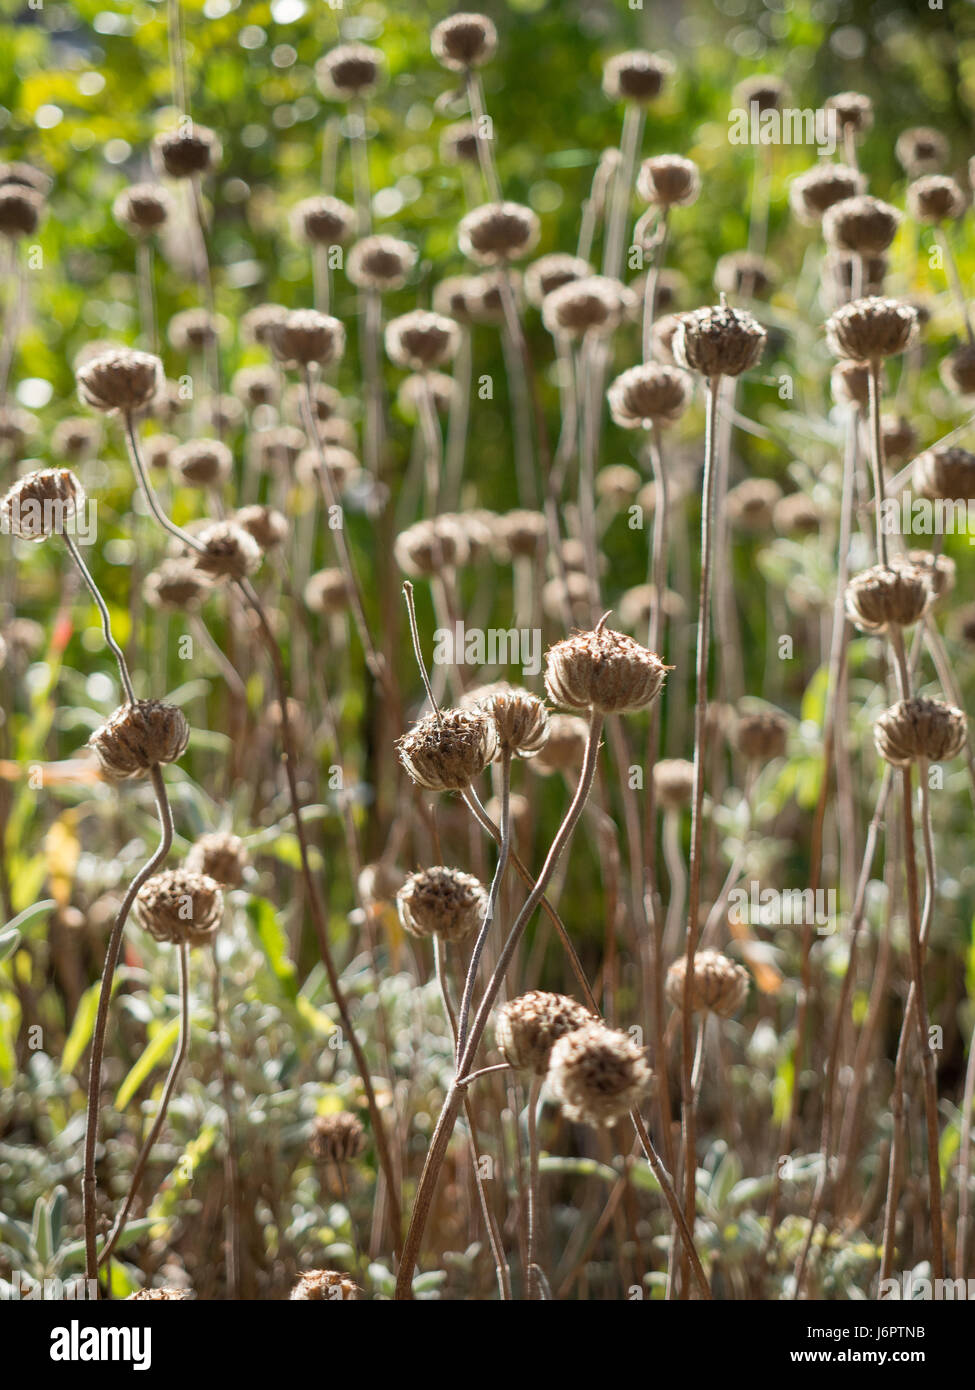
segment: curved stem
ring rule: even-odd
[[[484,917],[471,955],[460,1006],[457,1033],[457,1057],[458,1063],[466,1042],[470,1010],[479,964],[497,908],[500,891],[511,848],[510,801],[510,778],[512,755],[510,749],[506,747],[502,750],[501,769],[501,843],[495,871],[492,881]]]
[[[63,531],[63,539],[99,611],[104,637],[107,645],[114,655],[128,703],[135,704],[136,698],[125,656],[112,633],[110,616],[104,600],[74,541],[68,532]]]

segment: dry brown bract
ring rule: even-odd
[[[876,362],[904,351],[915,342],[918,331],[918,314],[913,306],[891,298],[872,296],[855,300],[837,310],[826,323],[827,344],[835,356],[859,362]]]
[[[241,885],[248,862],[248,855],[243,841],[237,836],[227,832],[212,832],[200,836],[191,847],[186,857],[185,866],[189,872],[204,875],[216,881],[220,886],[235,888]]]
[[[147,575],[142,589],[146,601],[152,608],[190,612],[198,608],[211,587],[209,579],[199,573],[192,559],[187,556],[166,558],[158,568]]]
[[[492,266],[523,258],[533,249],[540,236],[540,223],[536,214],[529,208],[513,202],[504,201],[475,208],[462,219],[458,227],[458,238],[461,251],[480,264]]]
[[[141,700],[120,707],[109,719],[90,736],[89,745],[95,753],[104,777],[112,782],[145,776],[154,766],[175,762],[187,748],[190,730],[185,717],[178,707],[156,700]]]
[[[497,1046],[504,1060],[517,1070],[526,1070],[543,1077],[548,1070],[552,1048],[558,1039],[584,1026],[593,1019],[585,1007],[570,997],[561,994],[534,990],[509,1001],[499,1010],[495,1027]]]
[[[290,1299],[300,1301],[354,1301],[360,1299],[362,1291],[350,1276],[338,1271],[324,1270],[311,1270],[302,1274],[290,1293]]]
[[[459,329],[455,322],[442,314],[420,310],[415,310],[390,320],[385,331],[385,343],[387,352],[393,364],[411,371],[420,372],[441,366],[452,359],[456,353],[459,342]]]
[[[824,162],[792,180],[789,190],[790,207],[797,218],[806,225],[814,225],[820,222],[827,211],[835,205],[859,195],[865,186],[864,176],[857,170],[845,165]]]
[[[731,1017],[740,1007],[748,992],[750,976],[745,969],[718,951],[704,950],[695,953],[691,1002],[693,1012],[712,1012],[723,1018]],[[666,981],[666,995],[671,1004],[681,1010],[684,1004],[687,960],[682,955],[668,969]]]
[[[549,712],[541,700],[527,690],[514,688],[503,683],[471,694],[464,702],[464,706],[482,710],[493,719],[497,730],[499,751],[506,750],[512,754],[524,758],[532,758],[544,747],[549,733]]]
[[[402,288],[417,259],[416,248],[402,240],[386,235],[375,235],[357,241],[350,250],[346,264],[346,272],[350,282],[360,288],[384,291]]]
[[[195,564],[200,571],[214,579],[228,578],[241,581],[255,571],[261,563],[261,550],[254,537],[234,522],[221,521],[205,527],[195,536],[201,550],[194,549]]]
[[[26,474],[17,480],[0,501],[0,531],[38,544],[52,535],[63,533],[69,520],[85,505],[85,493],[78,479],[68,469],[41,469]]]
[[[599,624],[596,629],[576,635],[553,646],[546,655],[545,686],[554,703],[571,710],[595,710],[603,714],[621,713],[645,708],[660,692],[668,669],[657,655],[628,636]]]
[[[464,72],[473,67],[481,66],[493,57],[497,49],[498,35],[494,24],[487,16],[476,13],[457,13],[437,24],[431,33],[431,50],[434,57],[445,67],[453,71]]]
[[[906,197],[908,210],[915,219],[924,223],[933,224],[962,217],[967,205],[967,199],[960,185],[952,178],[935,174],[919,178],[908,187]]]
[[[645,50],[633,50],[611,57],[604,66],[602,84],[604,93],[610,100],[645,104],[655,99],[674,70],[671,62],[661,56]]]
[[[975,499],[975,453],[958,446],[932,448],[924,452],[915,460],[912,472],[914,485],[919,495],[929,499],[944,499],[967,500]]]
[[[904,131],[898,138],[895,145],[896,157],[909,177],[939,171],[949,157],[949,145],[945,136],[934,128],[916,127]]]
[[[164,379],[162,364],[159,358],[153,355],[128,349],[117,349],[100,354],[78,368],[76,375],[80,398],[91,407],[106,413],[117,411],[130,413],[148,407],[163,387]]]
[[[762,356],[767,338],[766,331],[751,314],[722,305],[702,308],[691,313],[679,315],[672,343],[672,352],[677,363],[708,378],[724,376],[737,376],[755,366]]]
[[[615,332],[636,306],[636,295],[618,280],[606,276],[592,275],[582,279],[573,280],[552,291],[544,300],[542,308],[543,323],[550,333],[575,338],[588,334],[594,337],[604,337]]]
[[[876,255],[885,252],[892,243],[901,221],[901,215],[895,207],[870,195],[859,195],[838,202],[828,209],[823,218],[824,237],[830,247],[861,255]]]
[[[637,180],[637,193],[648,205],[663,208],[692,205],[700,195],[701,183],[698,167],[693,161],[677,155],[659,155],[643,160]]]
[[[269,331],[269,341],[273,354],[282,364],[305,366],[315,363],[325,367],[341,359],[345,348],[345,328],[338,319],[314,310],[296,310],[288,313],[282,321],[272,325]]]
[[[737,714],[735,725],[735,736],[737,749],[749,761],[766,762],[785,754],[788,728],[785,717],[774,711],[744,711]]]
[[[361,43],[350,43],[336,46],[316,64],[316,73],[321,89],[325,95],[336,99],[347,100],[364,97],[375,89],[382,73],[384,58],[381,51]]]
[[[212,129],[197,124],[187,123],[173,131],[158,135],[154,138],[151,149],[152,160],[158,171],[176,179],[188,178],[211,171],[219,161],[222,153],[220,141]]]
[[[289,528],[287,518],[275,508],[259,504],[254,504],[237,510],[233,515],[233,522],[251,535],[263,553],[282,544],[288,534]]]
[[[653,423],[663,426],[675,423],[687,408],[691,393],[691,381],[684,372],[676,368],[651,362],[626,370],[613,381],[607,393],[607,397],[612,418],[620,427],[628,429],[644,428]]]
[[[488,900],[484,887],[477,878],[458,869],[442,866],[434,866],[409,875],[396,896],[398,912],[404,929],[412,935],[420,938],[436,936],[448,942],[461,941],[479,926],[486,912]]]
[[[893,568],[877,565],[854,576],[847,585],[845,597],[846,612],[860,630],[875,633],[884,631],[891,625],[903,628],[911,626],[923,616],[934,596],[929,575],[923,568],[902,563]]]
[[[184,483],[200,487],[218,487],[229,478],[233,464],[233,457],[229,448],[219,440],[196,439],[188,441],[174,449],[170,456],[170,465]]]
[[[440,719],[434,713],[421,719],[395,743],[399,759],[408,774],[419,786],[436,791],[465,791],[493,760],[497,751],[497,732],[493,720],[482,712],[450,709],[442,712]]]
[[[540,308],[547,295],[566,284],[591,276],[593,272],[591,265],[583,259],[567,253],[552,253],[539,258],[527,267],[524,274],[525,294],[530,303]]]
[[[870,98],[863,94],[851,91],[831,95],[825,102],[825,109],[835,111],[842,131],[851,130],[856,134],[862,136],[872,128],[874,119],[873,104]]]
[[[213,938],[223,916],[223,897],[219,884],[206,875],[185,869],[165,870],[149,878],[138,891],[133,908],[137,920],[158,942],[195,947],[208,944]]]
[[[309,1147],[314,1157],[320,1161],[342,1164],[350,1162],[360,1155],[365,1148],[366,1138],[363,1124],[356,1115],[346,1110],[335,1113],[316,1116],[313,1121]]]
[[[627,1034],[610,1028],[598,1022],[591,1022],[557,1040],[552,1049],[547,1080],[566,1117],[573,1121],[599,1127],[611,1125],[639,1104],[646,1096],[653,1082],[653,1076],[644,1050]]]
[[[292,225],[299,236],[309,243],[326,246],[344,245],[354,233],[357,220],[355,211],[350,205],[339,199],[331,196],[321,196],[305,199],[295,207],[292,214]]]
[[[967,728],[966,716],[961,710],[938,700],[917,697],[898,702],[883,713],[874,723],[874,742],[879,755],[894,766],[905,767],[920,759],[936,762],[946,761],[956,756],[965,745]]]
[[[153,183],[144,182],[132,185],[117,196],[113,206],[113,213],[117,221],[130,232],[140,236],[148,235],[164,225],[172,214],[172,201],[164,187]]]

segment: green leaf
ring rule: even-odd
[[[287,952],[287,938],[273,905],[264,898],[252,897],[247,904],[247,914],[270,967],[289,999],[296,1003],[298,998],[297,971]]]
[[[178,1017],[170,1020],[158,1031],[148,1044],[122,1083],[115,1097],[115,1109],[121,1112],[125,1109],[135,1093],[154,1068],[174,1045],[178,1037],[180,1021]]]
[[[0,932],[0,963],[12,955],[21,939],[21,934],[16,928],[11,929]]]
[[[79,1003],[62,1054],[61,1067],[62,1073],[69,1074],[75,1070],[91,1038],[97,1013],[100,982],[96,982],[85,991]]]
[[[57,905],[53,898],[48,898],[35,903],[25,909],[10,920],[0,930],[0,959],[10,952],[4,950],[4,946],[8,939],[9,932],[21,931],[33,921],[40,917],[45,916]]]

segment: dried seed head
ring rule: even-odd
[[[717,291],[736,297],[762,298],[767,295],[774,286],[776,278],[775,268],[767,258],[747,251],[738,251],[722,256],[715,265],[714,284]]]
[[[144,1288],[127,1296],[125,1301],[191,1301],[193,1297],[191,1290],[169,1286],[162,1286],[153,1288]]]
[[[362,1153],[366,1144],[366,1136],[362,1123],[356,1115],[346,1110],[335,1113],[316,1116],[313,1122],[309,1146],[312,1154],[317,1160],[341,1165],[351,1162]]]
[[[678,364],[673,352],[674,340],[683,315],[675,313],[664,314],[654,322],[652,331],[653,353],[654,357],[664,363],[674,366]]]
[[[863,255],[877,255],[886,251],[894,239],[901,221],[901,215],[895,207],[869,195],[858,195],[838,202],[828,209],[823,218],[824,237],[831,248]]]
[[[615,505],[624,505],[638,494],[642,480],[637,470],[626,465],[609,465],[600,469],[595,479],[595,487],[596,495]]]
[[[846,586],[845,603],[848,616],[861,631],[875,633],[886,631],[891,626],[902,628],[910,627],[923,616],[934,596],[928,574],[921,568],[902,563],[894,567],[874,566],[852,577]]]
[[[305,602],[310,611],[323,615],[332,616],[346,612],[349,605],[350,593],[348,583],[342,571],[336,568],[328,568],[313,574],[306,583],[304,594]]]
[[[553,702],[569,710],[595,710],[603,714],[620,713],[642,709],[651,703],[661,690],[668,669],[658,656],[625,634],[603,627],[601,623],[596,629],[576,635],[553,646],[546,654],[545,687]]]
[[[447,415],[457,396],[457,387],[452,377],[444,373],[435,371],[412,372],[404,378],[397,392],[397,405],[404,416],[413,422],[419,418],[422,400],[429,395],[435,411],[441,415]]]
[[[547,525],[544,513],[519,509],[497,517],[496,525],[497,536],[501,547],[513,558],[522,557],[533,558],[541,554],[547,546]]]
[[[815,502],[802,492],[796,492],[780,498],[773,508],[772,522],[777,534],[784,536],[797,536],[814,534],[818,531],[822,520],[820,512]]]
[[[651,102],[659,95],[665,83],[674,72],[673,64],[663,56],[643,50],[634,50],[619,54],[609,59],[603,69],[602,87],[605,94],[611,101],[632,102],[641,105]]]
[[[883,297],[866,297],[842,306],[826,321],[826,337],[829,348],[838,358],[848,358],[858,362],[874,362],[902,352],[912,345],[918,335],[918,316],[915,307],[894,299]]]
[[[788,727],[785,717],[774,710],[738,712],[735,722],[735,740],[738,751],[749,761],[766,762],[785,755]]]
[[[36,416],[17,407],[0,407],[0,449],[6,457],[20,452],[31,437],[37,432],[38,422]]]
[[[731,1017],[741,1006],[747,996],[750,979],[747,970],[718,951],[705,950],[695,952],[691,1000],[693,1012],[710,1012],[724,1018]],[[687,966],[686,957],[679,957],[668,969],[665,988],[668,1000],[677,1009],[683,1009]]]
[[[323,468],[328,475],[336,492],[341,492],[348,484],[350,480],[359,470],[359,461],[351,451],[340,445],[324,444],[320,452],[316,447],[302,450],[297,458],[295,466],[295,475],[300,484],[311,486],[317,483],[322,474]]]
[[[188,441],[172,450],[170,460],[171,466],[182,482],[199,487],[218,487],[230,477],[233,465],[233,457],[229,448],[219,440],[198,439]]]
[[[283,321],[271,327],[269,334],[269,343],[275,358],[283,364],[305,366],[314,363],[325,366],[341,360],[345,349],[345,328],[338,319],[314,310],[296,310],[288,313]]]
[[[682,370],[653,362],[648,362],[629,369],[616,378],[610,386],[607,395],[611,415],[616,424],[627,429],[645,428],[654,423],[665,426],[675,423],[687,408],[691,395],[691,380]]]
[[[956,580],[956,566],[954,560],[943,554],[937,554],[924,550],[914,549],[901,556],[894,556],[891,563],[896,567],[903,566],[920,569],[927,575],[934,601],[948,594],[954,589]]]
[[[862,193],[866,185],[864,176],[857,170],[845,165],[823,162],[808,171],[794,178],[789,186],[789,199],[791,209],[800,222],[810,226],[819,223],[830,208]]]
[[[269,346],[271,330],[275,325],[283,322],[289,311],[282,304],[264,303],[245,313],[241,321],[242,336],[245,340]]]
[[[107,413],[118,411],[128,414],[148,407],[162,388],[164,380],[161,360],[154,355],[127,349],[117,349],[98,354],[77,369],[76,374],[79,396],[84,403],[100,411]]]
[[[461,322],[467,322],[473,318],[473,305],[479,277],[469,276],[452,276],[440,281],[434,288],[432,299],[434,310]]]
[[[833,307],[838,307],[849,300],[853,291],[855,278],[860,297],[882,294],[885,279],[889,266],[889,259],[884,255],[866,256],[862,257],[852,253],[833,250],[827,253],[823,263],[823,280],[824,298]]]
[[[559,772],[573,772],[581,767],[588,738],[588,727],[586,721],[578,716],[552,712],[548,718],[548,737],[542,750],[528,765],[543,776]]]
[[[211,587],[210,581],[197,570],[193,561],[187,556],[167,558],[147,575],[143,587],[143,596],[150,606],[157,609],[190,612],[197,610]]]
[[[661,208],[690,205],[696,201],[700,193],[701,183],[698,167],[693,161],[677,155],[658,155],[644,160],[640,168],[636,184],[638,194],[648,205]]]
[[[530,758],[536,755],[544,746],[548,737],[548,710],[539,698],[526,690],[514,688],[500,683],[476,695],[472,707],[483,710],[494,721],[497,732],[499,753],[505,750],[516,756]],[[464,707],[470,707],[467,699]]]
[[[357,241],[350,249],[346,264],[346,272],[351,283],[360,288],[384,291],[402,288],[417,259],[417,249],[406,242],[388,235],[375,235]]]
[[[539,239],[540,225],[537,215],[529,208],[519,204],[505,201],[483,205],[466,214],[457,227],[460,248],[463,253],[480,264],[490,266],[520,259],[529,254]]]
[[[933,224],[956,219],[963,215],[967,206],[967,199],[962,188],[954,178],[934,174],[921,177],[908,186],[906,200],[909,213],[919,222]]]
[[[342,397],[336,388],[321,380],[312,383],[312,416],[322,425],[340,415],[342,408]],[[287,391],[285,401],[286,409],[295,421],[301,422],[305,393],[304,384],[293,384]]]
[[[940,171],[949,157],[949,145],[945,136],[935,129],[928,127],[917,127],[903,131],[895,143],[895,155],[908,176],[913,178],[923,174]]]
[[[427,790],[442,791],[465,791],[494,759],[497,751],[497,732],[492,719],[481,711],[453,709],[443,711],[439,720],[434,713],[418,720],[412,729],[395,742],[399,760],[413,781]]]
[[[385,342],[387,354],[395,365],[413,371],[424,371],[441,366],[452,359],[456,353],[460,338],[458,326],[452,319],[438,313],[415,310],[390,320],[385,331]]]
[[[505,314],[505,299],[504,288],[505,282],[517,307],[521,299],[520,277],[515,271],[508,269],[503,271],[492,271],[470,278],[468,290],[467,312],[474,323],[502,324]]]
[[[442,515],[434,519],[420,521],[409,527],[397,536],[394,545],[394,556],[399,567],[411,577],[428,577],[442,572],[444,568],[464,563],[468,554],[468,545],[462,530],[451,517]]]
[[[487,16],[476,13],[457,13],[437,24],[431,33],[431,50],[434,57],[445,67],[454,71],[465,72],[472,68],[481,66],[493,57],[497,49],[498,35],[494,24]]]
[[[57,455],[63,455],[73,460],[88,458],[94,455],[102,441],[102,428],[99,420],[81,416],[73,416],[60,421],[54,430],[52,437],[52,450]]]
[[[108,781],[120,781],[143,777],[154,767],[176,761],[186,749],[190,732],[186,719],[179,707],[156,700],[140,700],[122,706],[92,734],[88,742],[97,757],[102,774]]]
[[[405,880],[405,876],[399,868],[384,860],[380,860],[363,866],[358,878],[357,886],[361,898],[368,906],[391,901]]]
[[[540,309],[546,296],[562,286],[591,276],[594,272],[588,262],[576,256],[564,253],[554,253],[538,258],[526,268],[524,276],[525,293],[530,303]]]
[[[236,888],[242,884],[249,859],[244,843],[238,836],[225,832],[214,832],[201,835],[191,847],[185,861],[185,868],[190,872],[207,876],[223,887]]]
[[[499,1010],[495,1027],[497,1046],[504,1060],[515,1069],[529,1071],[540,1077],[547,1073],[552,1049],[557,1040],[592,1021],[592,1014],[582,1005],[566,995],[534,990],[509,1001]]]
[[[785,83],[773,74],[756,74],[740,82],[734,89],[732,96],[732,106],[741,109],[749,109],[755,102],[760,112],[778,109],[788,95]]]
[[[265,405],[272,405],[277,402],[279,395],[279,376],[272,367],[263,364],[243,368],[237,371],[232,380],[232,388],[235,394],[247,407],[254,408]]]
[[[233,515],[234,523],[250,534],[264,553],[281,545],[287,536],[289,528],[287,519],[281,512],[270,506],[255,504],[237,510]]]
[[[881,420],[881,432],[883,448],[883,456],[887,459],[908,459],[914,457],[917,447],[917,433],[910,421],[902,415],[884,414]]]
[[[223,915],[223,897],[219,882],[203,873],[185,868],[165,871],[149,878],[137,893],[133,908],[137,920],[157,941],[181,945],[202,946],[212,942]]]
[[[679,316],[672,344],[673,355],[679,364],[708,378],[723,376],[737,376],[755,366],[762,356],[767,339],[766,331],[751,314],[722,305],[702,308]]]
[[[50,176],[30,164],[20,161],[0,163],[0,186],[10,185],[28,187],[45,198],[50,190],[52,182]]]
[[[844,133],[849,130],[859,136],[866,134],[873,126],[874,117],[872,100],[865,95],[849,91],[830,96],[825,103],[825,109],[835,111],[841,129]]]
[[[381,77],[384,59],[381,50],[356,42],[337,46],[324,56],[316,65],[316,75],[323,94],[334,99],[346,100],[367,95],[375,89]]]
[[[694,787],[694,770],[693,763],[685,759],[663,759],[653,764],[653,779],[655,795],[658,803],[664,811],[679,811],[690,805]]]
[[[65,533],[67,523],[85,504],[85,493],[78,479],[68,469],[40,469],[26,474],[19,478],[0,500],[0,532],[11,534],[25,540],[40,543],[52,535]]]
[[[963,711],[940,701],[917,697],[900,701],[884,712],[874,723],[874,743],[880,756],[893,766],[906,767],[921,759],[933,762],[947,761],[957,756],[965,745],[967,734],[967,721]]]
[[[321,1270],[311,1270],[302,1274],[289,1295],[292,1301],[355,1301],[361,1297],[362,1291],[350,1276],[339,1271]]]
[[[611,1125],[643,1101],[651,1087],[653,1078],[645,1052],[629,1035],[594,1021],[560,1037],[554,1044],[550,1056],[548,1082],[567,1119],[597,1127]]]
[[[614,332],[636,306],[636,296],[620,281],[604,276],[592,275],[565,284],[549,293],[543,302],[542,315],[544,326],[554,335],[564,335],[571,338],[580,338],[587,333],[595,337],[605,337]]]
[[[915,460],[912,473],[914,486],[920,496],[930,499],[975,499],[975,454],[958,446],[933,448],[923,453]]]
[[[448,125],[442,132],[440,139],[440,157],[445,164],[477,164],[479,157],[477,128],[469,121],[462,121]]]
[[[324,246],[345,245],[354,233],[357,221],[355,210],[348,204],[333,196],[319,196],[304,200],[295,207],[292,214],[292,225],[297,236],[310,244]]]
[[[44,198],[37,191],[22,184],[8,183],[0,186],[0,235],[12,240],[34,233],[39,225],[45,206]]]
[[[943,360],[939,370],[941,378],[946,388],[963,396],[975,394],[975,345],[965,344]]]
[[[476,877],[454,868],[435,866],[409,875],[396,895],[397,907],[401,923],[408,933],[419,938],[437,936],[447,942],[459,942],[480,926],[487,909],[488,897],[484,887]]]
[[[765,532],[771,528],[774,506],[781,498],[781,488],[774,480],[761,478],[747,478],[729,491],[726,498],[726,510],[729,518],[735,526],[744,531],[754,533]]]
[[[657,598],[656,587],[651,583],[645,583],[626,590],[620,598],[619,609],[621,625],[626,631],[644,633],[648,631],[650,620],[657,607]],[[686,606],[680,594],[673,590],[664,589],[662,606],[664,614],[669,618],[674,619],[682,618],[686,611]]]
[[[259,431],[252,436],[251,447],[260,467],[264,470],[290,473],[296,466],[306,444],[306,438],[302,431],[294,427],[285,425]],[[317,460],[317,450],[312,452]]]
[[[870,368],[864,361],[842,360],[833,369],[830,380],[832,393],[837,402],[853,403],[865,409],[869,403],[869,388]]]
[[[213,130],[197,124],[186,122],[176,130],[157,135],[152,142],[151,157],[157,171],[176,179],[182,179],[209,172],[219,163],[222,153],[220,141]]]
[[[182,352],[201,352],[217,343],[228,327],[226,319],[203,308],[192,308],[173,315],[169,322],[167,330],[170,341],[173,347]]]
[[[121,226],[138,236],[148,235],[165,225],[172,213],[172,200],[164,187],[153,183],[144,182],[131,185],[118,195],[113,205],[113,215]]]
[[[209,525],[200,530],[196,538],[203,550],[199,551],[194,550],[194,558],[197,570],[214,579],[229,578],[242,581],[259,567],[261,560],[261,550],[254,538],[239,525],[228,521],[220,521]]]

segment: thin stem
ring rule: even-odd
[[[539,1157],[537,1127],[537,1112],[541,1092],[542,1078],[533,1075],[530,1087],[527,1114],[529,1149],[529,1173],[527,1215],[527,1295],[530,1302],[539,1298],[539,1270],[537,1264],[538,1225],[539,1217]]]
[[[112,633],[110,616],[103,598],[74,541],[68,532],[64,530],[62,534],[66,546],[80,573],[98,609],[101,618],[103,633],[106,643],[116,659],[121,681],[129,704],[136,704],[136,698],[124,653],[116,641]]]
[[[883,504],[885,496],[884,461],[880,405],[882,364],[878,359],[869,364],[870,455],[873,483],[876,529],[877,559],[885,567],[889,567],[887,539],[883,523]]]
[[[501,844],[495,871],[490,888],[485,914],[472,951],[461,1001],[457,1034],[457,1056],[458,1064],[467,1038],[469,1017],[479,964],[497,909],[499,896],[511,849],[510,796],[510,779],[512,755],[510,747],[503,747],[501,761]]]

